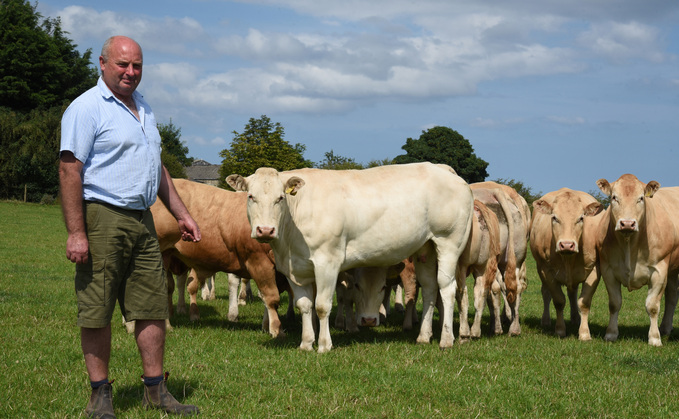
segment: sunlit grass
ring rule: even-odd
[[[259,300],[240,308],[239,323],[227,322],[228,301],[226,276],[217,276],[217,300],[199,302],[201,321],[192,324],[184,314],[171,319],[175,329],[168,334],[165,362],[170,373],[169,389],[181,400],[200,406],[204,417],[362,417],[672,417],[679,411],[679,380],[676,331],[658,348],[647,345],[648,319],[643,306],[646,290],[623,294],[619,342],[607,343],[602,340],[608,320],[607,296],[603,283],[596,292],[590,320],[593,342],[578,342],[576,327],[567,323],[569,335],[562,340],[540,326],[542,307],[539,279],[529,258],[529,287],[523,296],[521,311],[522,336],[488,336],[488,315],[484,316],[483,338],[442,351],[438,349],[439,325],[435,315],[435,341],[430,345],[415,345],[416,332],[401,331],[402,314],[393,312],[385,325],[354,334],[332,329],[333,351],[323,354],[299,352],[301,324],[283,324],[288,336],[276,341],[260,330],[264,304]],[[58,207],[4,202],[0,204],[0,396],[0,417],[79,417],[90,393],[75,320],[76,314],[72,264],[65,258],[65,231]],[[158,418],[160,413],[141,410],[141,367],[133,337],[126,334],[116,311],[110,377],[114,382],[114,407],[121,418]],[[283,295],[282,315],[287,307],[287,295]]]

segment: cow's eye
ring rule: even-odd
[[[560,221],[554,214],[552,217],[552,222],[558,224],[560,223]]]
[[[618,201],[619,203],[617,195],[612,195],[611,197],[611,201],[612,203],[616,203],[617,205]]]
[[[644,197],[643,195],[639,197],[638,202],[639,203],[643,203],[644,201]]]
[[[584,221],[584,215],[581,215],[578,219],[576,223],[583,223]]]
[[[256,202],[256,201],[253,195],[252,194],[248,194],[248,200],[252,202]]]
[[[280,196],[275,200],[275,204],[277,204],[281,202],[281,201],[285,199],[285,195],[284,194]]]

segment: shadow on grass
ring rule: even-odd
[[[140,379],[139,383],[135,384],[127,383],[118,384],[117,382],[113,384],[113,404],[114,410],[118,413],[126,412],[130,410],[136,409],[141,407],[144,393],[144,386]],[[173,379],[170,377],[167,382],[168,391],[174,396],[177,401],[183,404],[192,404],[189,397],[194,393],[194,389],[198,388],[199,384],[196,380],[189,380]]]
[[[619,322],[618,327],[619,334],[617,339],[637,340],[647,342],[648,338],[649,324],[643,324],[627,325]],[[522,319],[522,327],[533,329],[547,335],[551,335],[557,338],[555,331],[555,318],[551,317],[551,322],[549,327],[543,327],[541,323],[541,317],[529,316]],[[604,340],[608,324],[602,324],[589,322],[590,334],[593,340]],[[567,337],[573,336],[578,337],[579,323],[572,323],[567,315],[566,322],[566,331]],[[679,331],[675,330],[667,337],[663,337],[663,341],[667,340],[668,342],[679,340]]]

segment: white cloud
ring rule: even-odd
[[[605,58],[614,62],[623,62],[627,60],[639,58],[658,63],[663,62],[666,58],[659,45],[659,32],[657,28],[635,22],[623,23],[611,22],[592,25],[588,31],[582,33],[578,38],[580,44]]]

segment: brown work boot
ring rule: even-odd
[[[88,418],[111,419],[115,419],[116,416],[113,410],[112,401],[112,381],[94,389],[93,389],[87,406],[85,412]]]
[[[188,405],[180,404],[167,389],[166,384],[169,373],[166,371],[164,380],[157,385],[153,386],[144,386],[144,395],[142,404],[147,410],[152,408],[162,410],[170,414],[183,415],[181,416],[197,415],[200,413],[198,408],[193,405]]]

